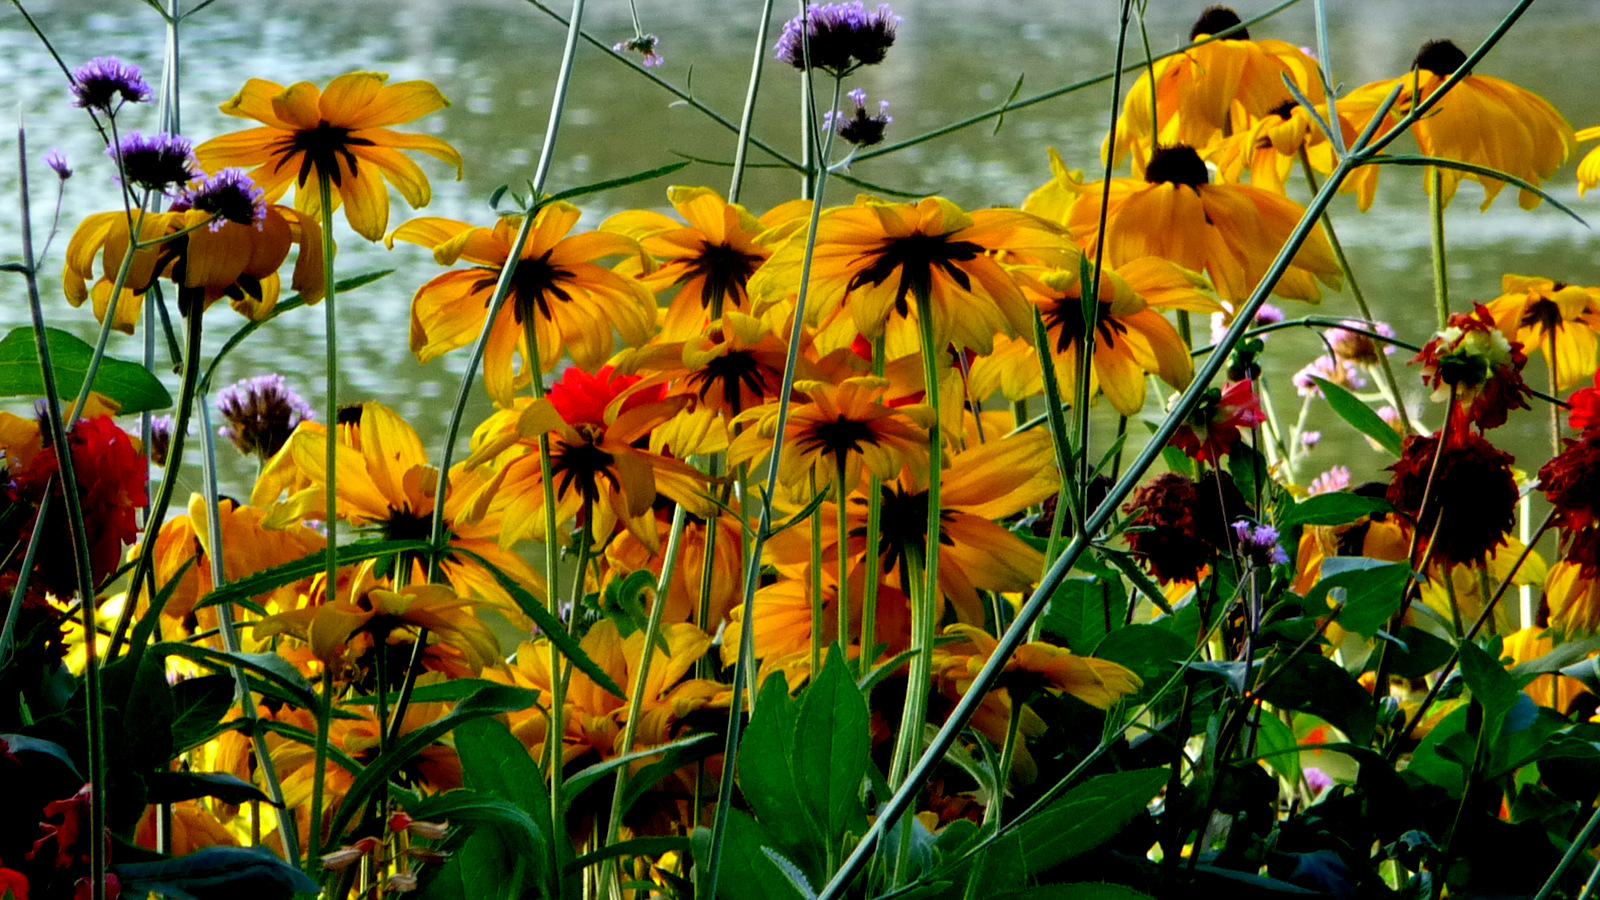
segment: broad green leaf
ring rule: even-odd
[[[1095,656],[1123,665],[1132,670],[1144,680],[1146,691],[1153,691],[1166,682],[1193,650],[1192,636],[1187,640],[1158,625],[1140,623],[1117,629],[1100,642],[1096,649]]]
[[[528,708],[536,700],[536,692],[524,689],[499,685],[483,689],[459,702],[452,711],[440,718],[404,735],[357,774],[340,804],[329,831],[331,844],[342,843],[351,821],[365,805],[367,801],[396,772],[421,751],[461,724],[475,719]]]
[[[1278,527],[1285,530],[1296,525],[1336,525],[1345,524],[1374,513],[1392,510],[1392,506],[1386,500],[1342,492],[1335,492],[1313,496],[1281,511],[1277,518]]]
[[[781,673],[774,673],[763,685],[752,717],[740,741],[737,773],[740,790],[752,811],[779,846],[787,849],[820,847],[823,835],[820,823],[815,821],[811,805],[801,793],[795,747],[798,712],[795,704],[788,695],[787,683]]]
[[[1294,731],[1274,715],[1264,713],[1259,716],[1257,735],[1258,754],[1266,764],[1292,783],[1298,783],[1301,776],[1300,754],[1297,748],[1298,742]]]
[[[762,849],[775,843],[763,825],[741,810],[730,808],[727,813],[729,817],[717,878],[716,900],[805,900],[791,882],[781,874]],[[699,826],[691,833],[691,845],[697,869],[708,864],[711,847],[711,829]],[[705,882],[706,874],[703,869],[698,872],[700,884]],[[758,712],[763,704],[758,700]]]
[[[0,739],[6,743],[11,753],[38,753],[52,757],[60,763],[74,776],[82,780],[70,755],[62,746],[50,741],[30,736],[17,734],[0,734]]]
[[[175,753],[182,753],[202,744],[220,732],[222,721],[233,707],[236,696],[236,689],[232,677],[218,674],[182,680],[172,686],[172,699],[175,712],[171,724],[172,745]]]
[[[1519,705],[1519,700],[1527,700],[1530,710],[1533,702],[1520,689],[1516,678],[1501,665],[1500,661],[1470,641],[1463,641],[1458,648],[1460,666],[1463,679],[1474,700],[1483,707],[1482,736],[1484,746],[1490,749],[1491,756],[1503,758],[1505,748],[1499,744],[1502,730],[1517,730],[1515,726],[1508,728],[1508,719]],[[1526,726],[1526,721],[1517,723]]]
[[[1265,690],[1261,691],[1261,698],[1282,709],[1310,712],[1338,728],[1354,744],[1365,745],[1377,723],[1371,694],[1340,666],[1315,652],[1300,652],[1264,675]]]
[[[1384,448],[1396,456],[1401,454],[1402,440],[1400,435],[1374,411],[1369,406],[1343,387],[1313,375],[1312,379],[1322,391],[1330,406],[1338,415],[1362,433],[1376,441]]]
[[[418,819],[448,822],[454,826],[469,825],[473,826],[492,825],[500,828],[508,846],[516,848],[519,853],[535,854],[535,861],[542,860],[546,851],[543,834],[545,826],[537,822],[518,801],[489,795],[474,789],[459,789],[422,798],[417,803],[405,805],[405,812]]]
[[[1405,678],[1421,678],[1445,665],[1455,651],[1451,643],[1419,628],[1407,625],[1397,629],[1387,652],[1387,660],[1390,672],[1397,676]],[[1372,654],[1368,661],[1368,667],[1375,667],[1379,660],[1378,654]]]
[[[827,842],[835,846],[847,832],[861,833],[865,828],[865,814],[860,797],[871,748],[868,704],[845,667],[843,653],[830,653],[820,675],[807,687],[801,699],[796,721],[795,774],[801,797],[810,806]]]
[[[1312,609],[1323,609],[1329,596],[1337,601],[1341,597],[1332,593],[1337,590],[1343,593],[1336,620],[1341,627],[1370,639],[1383,627],[1399,608],[1410,569],[1403,563],[1381,563],[1367,568],[1352,569],[1325,576],[1307,594],[1306,603]]]
[[[763,846],[761,850],[768,860],[779,872],[796,892],[805,900],[815,900],[816,892],[806,875],[791,861],[770,846]]]
[[[163,409],[172,406],[172,397],[156,377],[141,365],[105,356],[96,373],[93,389],[117,403],[121,415]],[[9,332],[0,342],[0,396],[21,396],[42,397],[44,393],[43,379],[34,335],[31,327],[19,327]],[[75,397],[82,385],[94,352],[92,346],[68,332],[47,327],[45,331],[58,391],[64,400]]]
[[[231,774],[175,771],[161,771],[145,774],[148,803],[172,803],[202,797],[215,797],[235,806],[252,800],[271,804],[270,798],[255,786]]]
[[[1113,838],[1128,823],[1145,811],[1147,803],[1168,781],[1166,768],[1151,768],[1100,775],[1071,790],[1034,816],[1017,823],[1015,834],[1025,856],[1028,876],[1035,876],[1097,847]]]
[[[111,866],[109,871],[117,876],[122,893],[140,898],[148,893],[155,893],[177,900],[237,900],[241,897],[263,900],[286,900],[298,893],[314,894],[319,888],[310,878],[263,847],[241,847],[213,846],[181,857]]]
[[[537,826],[528,836],[540,855],[534,877],[542,877],[547,870],[543,864],[548,853],[540,834],[548,832],[551,822],[549,794],[543,772],[522,742],[512,735],[506,725],[494,718],[478,718],[456,727],[454,738],[456,750],[461,761],[464,784],[480,794],[510,803],[524,813]]]

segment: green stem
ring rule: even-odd
[[[332,669],[324,663],[321,681],[321,700],[316,711],[316,734],[314,746],[314,764],[310,822],[308,832],[307,866],[314,872],[320,869],[320,858],[323,852],[323,816],[330,727],[334,692]]]
[[[338,391],[339,365],[334,254],[332,190],[330,173],[319,171],[318,178],[321,207],[321,248],[324,266],[325,376],[325,439],[324,444],[325,488],[324,492],[326,539],[324,569],[325,597],[332,598],[336,595],[338,566],[337,554],[338,532],[337,475],[337,454],[339,439],[339,412]]]
[[[850,492],[846,485],[846,473],[845,456],[839,453],[836,457],[835,506],[836,545],[838,578],[836,597],[837,615],[837,638],[839,651],[847,667],[851,666],[847,650],[850,642],[849,573],[848,509],[847,505]]]
[[[1444,205],[1442,199],[1442,170],[1435,165],[1428,168],[1432,267],[1438,328],[1442,330],[1448,326],[1450,310],[1444,227]]]
[[[808,573],[809,585],[808,591],[811,611],[810,646],[810,678],[815,679],[821,672],[821,650],[825,625],[823,589],[822,532],[821,511],[819,506],[809,517],[810,543],[810,565]],[[811,498],[816,498],[819,493],[815,472],[810,475]]]
[[[0,670],[4,669],[11,661],[10,651],[25,592],[32,572],[37,551],[45,529],[35,528],[27,542],[21,566],[18,570],[17,583],[12,591],[10,605],[7,609],[4,624],[0,628]],[[47,485],[36,515],[38,521],[44,521],[49,513],[53,481]],[[11,558],[10,553],[0,566],[0,571],[9,565]]]
[[[769,52],[767,45],[769,27],[773,6],[773,0],[764,0],[755,45],[744,105],[739,122],[731,181],[728,193],[728,203],[738,203],[747,162],[747,155],[751,140],[751,131],[758,92],[764,65]]]

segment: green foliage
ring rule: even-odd
[[[104,357],[95,375],[94,390],[116,403],[122,415],[169,408],[173,399],[160,381],[140,364]],[[44,386],[35,338],[31,327],[19,327],[0,338],[0,396],[44,396]],[[55,328],[45,328],[56,386],[65,404],[75,397],[87,375],[94,352],[94,347],[69,333]]]

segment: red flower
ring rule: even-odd
[[[1194,580],[1215,555],[1228,550],[1231,521],[1251,514],[1246,501],[1228,476],[1217,471],[1215,483],[1199,483],[1181,474],[1168,472],[1139,488],[1123,511],[1135,515],[1125,536],[1133,553],[1141,558],[1153,576],[1163,583]]]
[[[29,879],[20,872],[0,866],[0,896],[4,896],[8,890],[16,900],[29,900]]]
[[[1564,440],[1565,449],[1541,468],[1538,473],[1542,490],[1553,507],[1555,523],[1565,529],[1562,539],[1562,549],[1568,560],[1582,566],[1586,577],[1600,576],[1600,505],[1600,429],[1586,430],[1578,440]]]
[[[1242,428],[1253,428],[1266,420],[1250,381],[1242,380],[1229,384],[1224,390],[1210,389],[1185,422],[1173,436],[1170,443],[1197,461],[1205,461],[1214,465],[1240,441]]]
[[[130,436],[105,416],[78,420],[68,438],[89,547],[90,565],[96,585],[118,567],[124,545],[135,543],[139,534],[135,510],[149,504],[145,484],[146,464]],[[13,500],[39,505],[48,486],[54,497],[50,514],[41,526],[48,532],[39,552],[38,575],[46,588],[59,596],[70,596],[77,588],[70,529],[58,477],[59,465],[54,447],[46,447],[17,475],[10,488]]]
[[[1570,409],[1569,416],[1569,425],[1576,430],[1586,431],[1600,425],[1600,370],[1595,373],[1595,386],[1577,390],[1569,398]]]
[[[605,427],[605,410],[612,401],[641,380],[641,376],[627,375],[615,375],[613,367],[605,366],[592,375],[574,366],[566,370],[562,378],[549,389],[548,398],[564,421],[573,426],[587,424],[599,427]],[[641,390],[628,397],[619,413],[645,403],[665,399],[666,385],[661,385],[654,389]]]
[[[25,858],[31,861],[53,840],[56,845],[55,868],[68,868],[78,865],[86,865],[89,861],[90,848],[84,839],[83,832],[87,831],[92,787],[86,783],[71,797],[50,802],[43,809],[43,815],[47,819],[60,815],[62,820],[59,825],[41,821],[40,826],[43,836],[39,838]]]
[[[1493,549],[1505,543],[1507,533],[1513,525],[1518,492],[1511,468],[1514,458],[1467,429],[1452,430],[1440,452],[1438,435],[1406,437],[1401,459],[1389,468],[1394,473],[1385,498],[1414,521],[1422,538],[1436,532],[1432,560],[1447,565],[1482,562]],[[1428,495],[1428,509],[1420,509],[1425,490]],[[1430,471],[1434,474],[1432,488],[1427,487]]]
[[[1510,340],[1497,328],[1487,306],[1475,303],[1473,313],[1452,314],[1447,327],[1428,342],[1412,361],[1423,363],[1423,381],[1432,389],[1434,400],[1444,399],[1454,389],[1456,410],[1451,417],[1452,432],[1464,432],[1470,424],[1482,431],[1504,424],[1511,409],[1529,409],[1526,399],[1531,393],[1520,373],[1528,360],[1519,342]]]

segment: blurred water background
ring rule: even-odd
[[[217,112],[247,78],[319,83],[354,68],[386,71],[394,78],[434,81],[454,105],[415,124],[452,142],[466,159],[464,180],[430,159],[422,161],[433,180],[432,213],[489,225],[491,191],[532,177],[566,29],[526,0],[286,0],[273,4],[220,0],[184,22],[181,31],[182,130],[196,142],[253,124]],[[1004,103],[1020,77],[1022,98],[1110,70],[1115,54],[1117,4],[1108,0],[896,0],[904,21],[887,62],[857,73],[849,83],[892,103],[889,141],[902,140]],[[1015,205],[1049,176],[1045,147],[1058,147],[1069,166],[1094,172],[1112,98],[1107,84],[1007,113],[997,133],[993,121],[853,166],[853,175],[900,191],[944,194],[962,206]],[[549,186],[554,191],[684,159],[731,160],[734,134],[591,45],[581,48]],[[465,350],[420,367],[406,348],[411,292],[440,271],[422,247],[370,245],[350,232],[340,216],[338,269],[342,277],[378,268],[395,274],[339,298],[344,400],[378,399],[400,410],[435,447],[464,364]],[[44,263],[51,323],[93,339],[93,316],[62,301],[58,274],[68,234],[82,216],[113,203],[112,166],[82,111],[69,106],[64,77],[15,7],[0,13],[0,53],[32,150],[35,227],[46,228],[53,195],[39,160],[48,147],[63,147],[79,170],[66,189],[59,233]],[[1496,297],[1503,272],[1539,275],[1581,284],[1600,284],[1595,235],[1548,205],[1522,212],[1512,189],[1484,213],[1478,186],[1466,183],[1447,214],[1450,277],[1456,304]],[[1336,223],[1369,298],[1403,337],[1421,344],[1433,328],[1427,210],[1419,170],[1386,170],[1375,207],[1364,215],[1345,197],[1333,206]],[[639,15],[668,61],[653,72],[734,122],[742,103],[762,5],[752,0],[639,0]],[[1447,36],[1469,49],[1491,30],[1510,3],[1481,0],[1328,0],[1335,73],[1347,88],[1404,72],[1422,41]],[[1589,49],[1600,15],[1594,0],[1539,0],[1479,69],[1542,93],[1579,128],[1600,122]],[[38,0],[25,5],[69,66],[108,53],[141,64],[153,84],[161,71],[164,27],[157,13],[138,0]],[[223,367],[219,384],[266,371],[280,371],[317,409],[322,406],[323,313],[314,308],[287,314],[244,344]],[[798,156],[798,81],[792,68],[767,65],[755,134],[791,156]],[[1312,472],[1336,461],[1350,465],[1359,480],[1380,476],[1389,460],[1318,407],[1315,421],[1327,437],[1311,458]],[[1292,419],[1299,404],[1287,377],[1320,350],[1314,335],[1297,331],[1273,336],[1269,365],[1282,416]],[[18,246],[16,137],[0,131],[0,257],[15,258]],[[1146,26],[1156,52],[1180,46],[1203,3],[1151,0]],[[1548,452],[1548,424],[1541,411],[1521,414],[1500,433],[1525,468],[1536,469]],[[667,209],[663,181],[584,198],[585,226],[630,206]],[[786,170],[762,167],[749,172],[743,201],[757,213],[796,194],[797,178]],[[633,36],[628,6],[619,0],[589,2],[585,30],[606,46]],[[1253,35],[1314,45],[1313,8],[1308,1],[1252,28]],[[12,280],[0,309],[0,331],[28,323],[22,285]],[[671,180],[728,189],[728,168],[697,162]],[[1570,163],[1548,188],[1591,219],[1596,204],[1579,200]],[[253,470],[224,446],[226,490],[245,492]],[[208,326],[213,347],[242,320],[218,307]],[[1355,313],[1349,296],[1331,293],[1317,313]],[[155,110],[130,110],[122,126],[154,130]],[[1414,410],[1426,402],[1413,370],[1400,373]],[[137,360],[140,341],[117,334],[110,352]],[[474,391],[469,426],[490,409],[481,391]],[[836,183],[826,200],[847,203],[857,189]],[[792,5],[780,4],[772,25],[769,48]],[[1252,0],[1236,7],[1247,18],[1272,5]],[[396,196],[390,227],[412,215]],[[1543,362],[1533,361],[1528,381],[1543,385]],[[752,162],[765,167],[772,159],[754,150]],[[1289,302],[1290,316],[1314,310]],[[1155,391],[1147,416],[1160,414]]]

